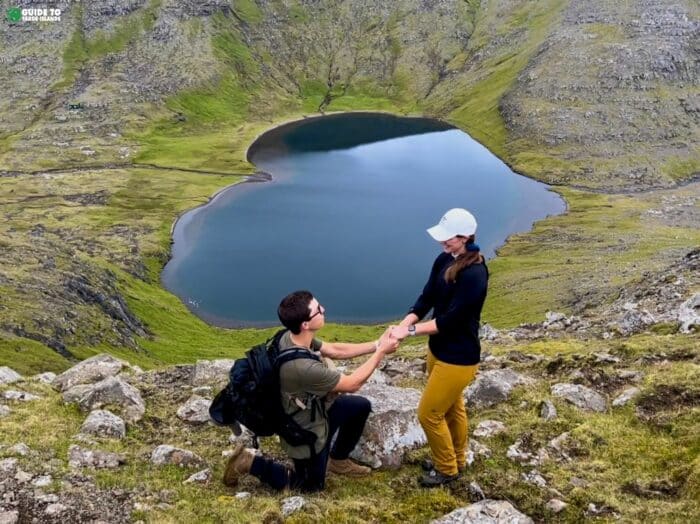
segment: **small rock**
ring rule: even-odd
[[[209,413],[209,408],[211,404],[211,400],[196,395],[194,395],[188,399],[186,403],[177,410],[177,416],[184,421],[196,424],[201,424],[209,422],[210,418]]]
[[[620,370],[617,374],[620,379],[627,380],[634,382],[640,382],[644,376],[644,372],[633,370]]]
[[[18,511],[4,511],[0,510],[0,524],[14,524],[18,523],[19,519],[19,515]]]
[[[0,460],[0,478],[6,478],[12,475],[16,472],[18,464],[18,459],[14,458],[8,458]]]
[[[51,384],[56,377],[57,376],[55,373],[51,372],[47,372],[39,374],[33,376],[33,380],[34,379],[39,382],[46,384]]]
[[[506,426],[502,422],[494,420],[486,420],[479,423],[477,427],[473,432],[474,436],[481,437],[491,437],[500,433],[506,432],[507,430]]]
[[[43,495],[41,495],[37,496],[37,500],[42,503],[47,504],[55,503],[59,501],[59,499],[58,495],[51,493]]]
[[[217,360],[201,360],[197,361],[194,372],[193,381],[193,386],[211,385],[212,386],[222,387],[229,381],[229,372],[235,361],[231,359],[219,359]]]
[[[546,487],[547,482],[537,470],[533,470],[527,473],[522,473],[521,476],[525,482],[541,487]]]
[[[23,379],[22,376],[12,369],[6,366],[2,366],[0,369],[0,385],[12,384]]]
[[[124,455],[117,453],[85,449],[73,444],[69,448],[69,464],[70,468],[89,467],[100,469],[110,469],[117,468],[126,461]]]
[[[468,491],[472,498],[478,500],[485,500],[486,497],[482,489],[478,483],[471,481],[468,487]]]
[[[36,487],[45,487],[50,485],[52,481],[52,477],[49,475],[43,475],[36,478],[32,481],[32,484]]]
[[[508,399],[513,388],[519,385],[532,384],[533,380],[509,369],[497,369],[480,372],[472,384],[466,389],[465,396],[469,405],[479,408],[490,407]]]
[[[517,524],[533,524],[533,520],[516,509],[509,502],[490,499],[486,499],[471,505],[457,509],[446,515],[441,518],[431,521],[432,524],[462,524],[466,523],[481,524],[496,524],[500,523]]]
[[[596,358],[596,362],[599,363],[618,363],[621,361],[620,358],[614,356],[609,354],[610,353],[593,353],[593,354]]]
[[[19,443],[15,445],[14,445],[7,449],[9,450],[7,451],[14,455],[25,456],[29,454],[30,450],[30,448],[24,443]]]
[[[235,494],[235,498],[238,499],[246,499],[251,497],[251,493],[249,492],[239,492]]]
[[[632,387],[624,390],[621,394],[612,401],[612,407],[618,407],[623,406],[633,399],[636,396],[640,393],[640,389],[636,387]]]
[[[106,410],[93,410],[85,420],[81,427],[81,432],[99,436],[112,437],[120,439],[126,437],[126,426],[124,421],[119,417]]]
[[[306,501],[303,497],[299,496],[294,496],[286,498],[281,501],[281,513],[285,518],[302,509],[306,505]]]
[[[540,405],[540,415],[544,420],[548,421],[556,419],[558,415],[556,408],[553,403],[549,400],[544,400]]]
[[[63,513],[68,509],[65,505],[58,503],[53,503],[55,504],[51,504],[46,508],[45,513],[46,515],[53,516],[59,515]]]
[[[567,506],[569,505],[559,499],[553,498],[546,504],[546,508],[553,513],[557,514],[564,510]]]
[[[115,358],[107,354],[100,354],[84,360],[56,377],[52,383],[54,387],[63,392],[79,384],[92,384],[119,373],[127,364],[123,361]]]
[[[30,482],[33,477],[32,475],[20,469],[19,468],[16,472],[14,477],[17,482],[22,484],[23,483]]]
[[[212,477],[212,471],[208,468],[192,475],[182,483],[184,484],[195,483],[205,484],[209,482]]]
[[[479,338],[483,340],[495,340],[499,335],[499,331],[494,328],[488,324],[483,324],[479,330]]]
[[[64,391],[62,397],[64,403],[77,403],[89,392],[93,390],[93,385],[89,384],[80,384],[72,387]]]
[[[210,386],[200,386],[196,387],[193,387],[192,392],[194,395],[207,396],[207,397],[212,396],[213,390],[214,389]]]
[[[604,412],[606,409],[606,402],[602,395],[591,389],[581,385],[575,384],[568,384],[560,383],[552,386],[551,391],[553,395],[563,398],[569,402],[582,409],[598,412]]]
[[[0,405],[0,418],[3,418],[7,416],[11,413],[11,409],[8,407],[4,405]]]
[[[678,319],[681,324],[680,328],[680,332],[685,333],[689,333],[700,325],[700,293],[696,293],[690,298],[679,306],[678,315]]]
[[[7,400],[27,402],[31,401],[40,400],[42,397],[25,392],[18,391],[14,390],[8,390],[3,393],[3,398]]]
[[[160,445],[153,450],[151,457],[151,463],[158,465],[175,465],[183,467],[198,466],[204,465],[204,460],[193,452],[168,445]]]
[[[576,477],[572,477],[569,481],[570,484],[574,487],[580,488],[584,488],[588,487],[588,483],[584,480],[580,478]]]
[[[110,404],[120,405],[124,408],[123,417],[126,421],[132,423],[136,422],[142,418],[145,411],[145,405],[139,391],[119,376],[110,376],[97,383],[86,393],[79,399],[78,404],[83,411],[89,411]]]

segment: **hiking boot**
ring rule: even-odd
[[[235,486],[237,483],[240,477],[249,473],[255,456],[253,453],[246,449],[244,443],[239,443],[234,449],[226,465],[223,477],[223,483],[227,486]]]
[[[351,477],[361,477],[369,475],[373,469],[369,467],[358,464],[349,459],[338,460],[330,458],[328,464],[328,471],[335,474]]]
[[[425,471],[428,472],[435,469],[433,461],[429,458],[423,459],[420,463],[421,468]],[[458,475],[463,474],[466,470],[466,464],[458,465]]]
[[[440,472],[437,470],[433,469],[419,477],[419,484],[424,487],[436,487],[448,484],[459,478],[459,474],[451,475],[447,475]]]

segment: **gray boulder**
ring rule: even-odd
[[[126,436],[126,427],[125,422],[121,418],[106,410],[94,410],[89,415],[81,426],[81,433],[90,434],[99,436],[110,437],[121,439]]]
[[[628,308],[617,322],[610,324],[611,327],[615,328],[623,335],[629,335],[643,331],[650,325],[654,324],[657,320],[646,310],[637,311],[636,307],[628,306]]]
[[[145,411],[145,404],[138,390],[129,384],[120,377],[111,376],[95,384],[92,389],[83,395],[78,402],[81,409],[87,411],[102,407],[108,405],[117,405],[123,407],[123,415],[126,421],[132,423],[141,419]]]
[[[125,459],[124,455],[117,453],[86,449],[75,445],[71,445],[68,452],[69,464],[70,468],[76,468],[87,467],[99,469],[109,469],[116,468],[125,463]]]
[[[497,369],[481,372],[480,371],[473,383],[466,389],[465,396],[468,404],[473,407],[482,408],[490,407],[507,400],[513,388],[519,385],[533,384],[533,380],[509,369]]]
[[[582,385],[574,384],[560,383],[551,386],[551,393],[555,396],[563,398],[581,409],[598,412],[604,412],[606,409],[606,401],[604,397],[595,391]]]
[[[396,468],[400,467],[405,453],[426,444],[425,435],[417,419],[416,412],[421,395],[418,390],[410,388],[402,388],[380,384],[365,384],[359,393],[372,401],[372,409],[361,439],[351,455],[352,458],[375,467]]]
[[[80,401],[80,399],[93,389],[93,384],[81,384],[72,387],[69,389],[63,392],[62,396],[64,403],[76,403]]]
[[[439,519],[432,520],[432,524],[533,524],[533,520],[516,509],[509,502],[490,499],[486,499],[471,505],[457,509]]]
[[[6,366],[2,366],[0,369],[0,385],[11,384],[18,381],[22,381],[23,377],[12,369]]]
[[[211,400],[196,395],[194,395],[188,399],[186,403],[177,410],[177,416],[184,421],[196,424],[202,424],[207,422],[210,420],[209,411]]]
[[[52,385],[57,389],[62,392],[67,390],[78,384],[91,384],[116,375],[127,365],[124,361],[118,359],[107,354],[100,354],[83,361],[59,375],[53,380]]]
[[[199,467],[205,464],[204,460],[193,452],[183,449],[168,445],[160,445],[154,449],[151,455],[151,463],[158,465],[174,465],[182,467]]]
[[[3,418],[9,415],[11,412],[10,408],[4,405],[0,405],[0,418]]]
[[[219,359],[217,360],[201,360],[197,361],[192,382],[192,386],[200,386],[209,385],[218,387],[222,387],[229,381],[229,372],[235,361],[232,359]]]

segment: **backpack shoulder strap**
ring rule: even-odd
[[[293,347],[281,351],[275,360],[275,365],[279,368],[284,364],[290,361],[298,359],[312,359],[320,362],[320,357],[306,349]]]

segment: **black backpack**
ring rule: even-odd
[[[243,425],[254,434],[253,446],[258,447],[257,437],[277,434],[292,446],[309,445],[312,455],[316,453],[314,443],[318,437],[312,432],[301,427],[293,418],[293,414],[286,414],[282,406],[279,377],[279,368],[286,362],[299,358],[306,358],[320,361],[319,357],[307,350],[294,348],[280,351],[279,342],[286,330],[280,330],[269,340],[248,350],[243,358],[236,360],[230,371],[229,384],[214,399],[209,409],[210,417],[218,424],[232,426],[234,433],[240,434],[239,425]]]

